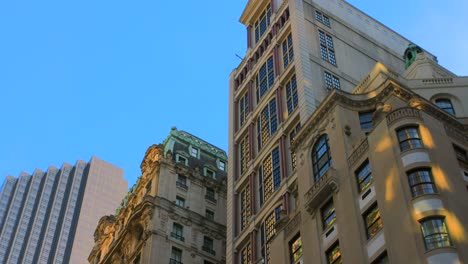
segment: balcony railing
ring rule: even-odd
[[[214,255],[216,254],[212,247],[211,246],[203,245],[202,248],[202,250],[211,254]]]
[[[305,206],[309,213],[313,215],[318,206],[324,202],[330,195],[333,191],[337,191],[339,187],[339,178],[337,173],[334,168],[330,167],[322,177],[313,185],[311,187],[304,196],[305,200]]]
[[[419,110],[411,107],[404,107],[393,110],[392,112],[388,113],[386,117],[388,125],[390,125],[395,122],[403,118],[409,118],[411,117],[421,119],[421,115]]]
[[[182,262],[171,258],[169,264],[184,264]]]
[[[176,181],[176,186],[181,188],[185,190],[189,189],[188,188],[188,186],[183,182]]]
[[[185,238],[181,235],[174,232],[171,232],[171,235],[172,237],[177,239],[183,242],[185,241]]]
[[[214,196],[209,195],[205,195],[205,199],[211,202],[216,203],[217,201]]]

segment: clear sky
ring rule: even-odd
[[[108,0],[52,1],[17,0],[0,2],[0,184],[7,175],[18,176],[22,170],[31,174],[35,168],[46,170],[50,164],[59,167],[64,161],[73,164],[79,159],[87,161],[94,155],[123,168],[130,187],[140,174],[139,166],[146,150],[152,144],[161,143],[169,133],[172,126],[185,130],[227,151],[228,129],[228,75],[241,62],[235,55],[244,56],[246,48],[245,28],[238,20],[248,0],[208,1],[166,1],[144,0],[136,1]],[[468,2],[464,0],[441,1],[437,0],[390,1],[350,0],[349,2],[438,57],[440,64],[459,75],[468,75],[468,29]]]

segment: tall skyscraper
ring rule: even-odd
[[[128,183],[123,177],[123,170],[93,156],[89,163],[79,160],[75,166],[64,163],[60,169],[51,166],[46,172],[36,169],[32,175],[23,172],[18,178],[8,176],[2,187],[0,195],[0,263],[87,263],[87,256],[93,245],[93,236],[94,228],[101,216],[115,211],[127,190]]]
[[[466,108],[468,83],[437,64],[436,57],[342,0],[249,0],[240,20],[247,28],[247,55],[230,77],[229,130],[229,156],[227,218],[227,264],[266,263],[388,263],[405,263],[396,254],[404,252],[410,256],[410,263],[454,263],[467,257],[459,253],[466,248],[467,215],[461,212],[459,198],[467,195],[459,187],[451,190],[457,193],[452,197],[443,186],[464,186],[465,179],[458,174],[446,182],[437,169],[440,165],[457,164],[450,144],[457,145],[457,156],[466,156]],[[439,143],[450,162],[438,160],[427,153],[404,156],[402,165],[399,156],[381,155],[380,151],[396,150],[406,137],[409,144],[415,143],[418,129],[425,134],[425,144],[433,148]],[[455,138],[452,142],[430,141],[441,136],[444,122],[438,124],[437,128],[425,123],[427,112],[435,105],[453,114],[432,111],[434,117],[442,115],[457,129],[448,129]],[[405,182],[391,177],[390,164],[394,165],[394,174],[401,172],[417,194],[403,193],[399,190],[389,194],[388,188],[397,188],[396,182]],[[379,92],[392,81],[410,96],[399,103]],[[394,126],[397,122],[383,126],[382,117],[389,123],[403,115],[410,118],[422,116],[421,122],[407,123],[409,130]],[[429,173],[436,173],[434,186],[441,185],[434,200],[419,196],[433,186]],[[353,190],[355,170],[362,179],[362,190]],[[393,222],[404,215],[415,215],[401,222],[411,226],[399,228]],[[368,183],[369,168],[380,178],[374,184]],[[405,203],[399,207],[388,201],[389,197]],[[398,98],[400,89],[387,90],[393,94]],[[360,143],[369,140],[368,150]],[[404,239],[407,243],[397,243],[394,239]],[[430,169],[432,162],[437,166],[434,172]],[[449,233],[458,239],[446,239]],[[399,140],[395,138],[394,129],[398,131]],[[422,169],[414,164],[415,160],[419,161]],[[349,111],[342,115],[341,107]],[[362,167],[356,167],[355,163],[362,162]],[[386,236],[374,235],[379,231]],[[399,251],[402,245],[409,246]],[[462,250],[453,250],[454,245]],[[370,189],[373,193],[366,197]],[[301,137],[294,143],[296,136]],[[428,117],[428,123],[434,122]]]
[[[224,151],[186,132],[173,128],[170,134],[162,144],[149,146],[140,167],[142,174],[123,201],[116,215],[108,215],[101,218],[95,232],[95,245],[89,256],[89,262],[95,264],[145,264],[158,263],[181,264],[185,263],[218,264],[225,262],[226,202],[226,183],[227,157]]]

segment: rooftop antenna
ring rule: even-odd
[[[243,58],[237,54],[234,55],[241,60],[243,60]]]

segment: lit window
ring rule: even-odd
[[[324,175],[328,168],[332,166],[332,159],[330,153],[330,148],[328,142],[328,136],[325,134],[320,137],[315,145],[314,145],[312,153],[313,168],[314,174],[314,178],[316,182],[320,179],[320,177]]]
[[[240,253],[241,264],[252,264],[251,257],[251,247],[249,242],[248,244],[241,249]]]
[[[183,230],[183,226],[177,223],[173,223],[173,230],[172,228],[171,236],[181,241],[184,241]]]
[[[296,135],[300,129],[301,128],[301,124],[300,123],[296,125],[294,129],[290,132],[289,137],[290,142],[290,146],[292,146],[294,139]],[[297,161],[295,153],[292,150],[291,153],[291,163],[293,172],[296,168],[296,165]]]
[[[241,222],[241,231],[245,228],[248,223],[249,219],[251,215],[251,204],[250,189],[250,185],[248,185],[241,191],[240,196],[240,202]]]
[[[418,169],[411,171],[408,173],[408,177],[409,183],[413,197],[417,197],[426,194],[432,194],[437,193],[437,190],[430,170],[428,169]]]
[[[259,117],[257,121],[257,128],[258,146],[259,151],[261,148],[270,138],[276,131],[278,126],[276,101],[274,97],[265,108],[261,112]]]
[[[437,248],[448,247],[452,245],[450,237],[443,217],[436,217],[432,218],[424,219],[420,222],[421,226],[422,233],[424,240],[426,249],[429,250]]]
[[[331,199],[321,208],[321,212],[323,228],[325,230],[332,226],[335,223],[336,219],[335,206],[334,208],[333,200]]]
[[[249,138],[248,134],[240,141],[239,145],[240,167],[241,176],[242,175],[246,172],[247,168],[248,162],[250,159],[250,151]]]
[[[202,250],[209,253],[213,255],[215,255],[215,252],[213,248],[214,246],[214,241],[210,237],[204,236],[204,242],[203,240]]]
[[[214,220],[214,212],[210,210],[206,210],[205,213],[206,218],[208,218],[210,220]]]
[[[375,203],[374,205],[372,205],[370,209],[367,210],[363,216],[365,221],[367,238],[369,239],[376,235],[378,231],[380,231],[381,230],[383,226],[381,218],[379,209]]]
[[[331,64],[336,65],[336,60],[334,48],[333,39],[331,36],[320,30],[319,31],[319,37],[321,53],[321,58],[326,61],[330,62]]]
[[[316,20],[329,27],[330,27],[330,21],[329,17],[318,11],[317,12],[316,10],[315,15]]]
[[[181,207],[185,207],[185,199],[181,197],[177,196],[176,197],[176,205]]]
[[[451,100],[446,98],[435,99],[435,104],[440,108],[446,112],[452,115],[455,115],[455,113]]]
[[[362,130],[367,131],[372,130],[373,128],[373,117],[374,111],[370,111],[366,112],[360,112],[359,114],[360,126]]]
[[[260,205],[262,205],[264,201],[268,200],[271,196],[279,187],[281,183],[281,175],[280,164],[279,149],[277,146],[263,161],[258,173],[259,177],[259,185]]]
[[[289,244],[290,246],[290,257],[293,264],[299,263],[302,258],[302,243],[301,238],[299,233],[298,235],[293,238],[290,242]]]
[[[290,114],[297,108],[298,104],[297,85],[296,81],[296,77],[295,75],[286,83],[285,87],[286,95],[286,100],[287,104],[288,114]]]
[[[330,73],[325,71],[324,74],[326,87],[328,91],[331,91],[333,89],[341,89],[341,86],[339,78],[334,75],[333,75]]]
[[[273,56],[270,56],[267,60],[260,68],[258,73],[256,77],[256,83],[255,81],[256,86],[257,104],[261,99],[264,95],[265,95],[269,88],[273,85],[275,77],[274,74],[274,67]]]
[[[293,60],[294,56],[292,39],[292,35],[290,33],[287,38],[283,41],[282,45],[283,57],[284,68],[286,68]]]
[[[191,150],[191,156],[196,157],[198,157],[198,152],[200,151],[196,148],[192,147]]]
[[[268,6],[261,14],[258,19],[254,24],[255,32],[255,42],[257,43],[262,36],[266,31],[268,27],[270,24],[271,11],[271,7],[269,4]]]
[[[172,247],[171,258],[170,260],[170,264],[182,264],[182,250],[179,249],[175,247]]]
[[[327,263],[330,264],[341,264],[342,262],[341,257],[341,253],[339,245],[339,243],[336,243],[328,249],[326,253],[327,259]]]
[[[372,174],[369,162],[367,159],[358,169],[355,173],[356,177],[357,177],[358,185],[359,192],[363,192],[362,191],[367,189],[371,184],[373,180]]]
[[[240,99],[238,103],[239,114],[239,118],[240,126],[242,126],[246,120],[249,112],[249,100],[248,93],[244,93],[246,94],[242,97]]]
[[[270,245],[271,241],[276,234],[275,224],[278,218],[279,210],[275,209],[275,211],[271,212],[265,219],[261,227],[261,231],[260,235],[261,241],[261,254],[265,264],[269,264],[271,263],[270,258]]]
[[[406,127],[402,128],[397,131],[398,139],[401,151],[405,151],[410,149],[422,147],[422,141],[419,132],[418,127],[410,126],[412,127]]]

